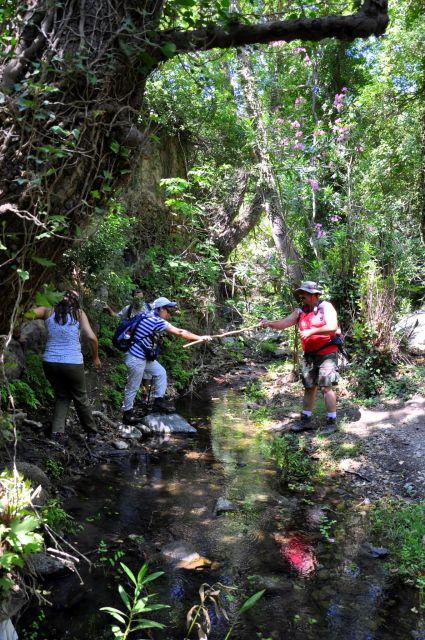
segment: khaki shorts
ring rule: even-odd
[[[302,382],[305,388],[311,388],[316,386],[323,387],[328,387],[338,385],[339,377],[337,355],[335,352],[324,356],[316,355],[308,357],[304,356],[302,367]]]

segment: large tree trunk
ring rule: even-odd
[[[38,0],[25,15],[16,18],[18,45],[13,58],[3,67],[2,84],[4,99],[0,114],[2,128],[0,142],[1,156],[0,211],[7,228],[2,256],[8,255],[3,262],[3,304],[0,313],[0,328],[5,328],[20,278],[25,280],[26,296],[31,296],[48,276],[46,269],[76,236],[89,218],[102,215],[104,203],[118,179],[130,172],[128,148],[142,149],[146,141],[144,136],[135,126],[142,102],[147,73],[131,54],[130,26],[124,24],[127,18],[140,34],[147,29],[156,29],[162,6],[158,0],[101,2],[90,0],[52,4],[44,0]]]
[[[26,305],[42,283],[49,279],[49,266],[76,236],[90,217],[103,214],[105,203],[111,191],[135,164],[130,156],[147,144],[146,135],[137,128],[146,79],[154,68],[175,53],[218,47],[234,47],[249,43],[302,38],[317,40],[327,37],[351,38],[383,33],[387,23],[387,0],[366,0],[360,10],[352,16],[338,16],[246,25],[230,18],[227,28],[211,25],[190,31],[173,30],[157,31],[166,0],[64,0],[60,4],[47,0],[34,0],[18,6],[18,14],[7,15],[11,5],[5,5],[3,32],[9,30],[11,37],[0,66],[0,211],[3,227],[0,249],[3,290],[3,303],[0,309],[0,331],[7,329],[10,322],[10,310],[21,294],[20,284],[24,283],[23,299]]]
[[[238,56],[238,67],[242,81],[243,93],[248,113],[253,120],[255,126],[256,134],[253,145],[253,153],[257,162],[258,184],[258,191],[262,196],[264,209],[267,213],[276,249],[280,258],[282,265],[286,271],[289,284],[293,286],[299,283],[303,276],[303,271],[300,258],[292,241],[291,234],[285,219],[285,215],[278,189],[271,158],[270,158],[267,132],[262,117],[262,107],[259,101],[258,93],[252,68],[251,60],[248,53],[243,53]]]

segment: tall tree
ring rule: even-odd
[[[103,215],[105,203],[111,191],[132,169],[131,155],[146,144],[146,133],[137,127],[147,78],[155,68],[174,55],[190,51],[242,46],[246,44],[298,39],[319,40],[330,37],[349,39],[384,33],[388,21],[386,0],[366,0],[358,11],[351,15],[316,16],[294,20],[248,24],[237,15],[226,13],[226,2],[216,2],[213,13],[205,14],[202,2],[191,2],[192,17],[188,17],[187,2],[155,0],[66,0],[57,3],[51,0],[34,0],[24,5],[7,0],[1,10],[3,51],[0,61],[0,167],[0,211],[2,215],[3,233],[0,247],[2,258],[3,304],[0,311],[0,330],[9,327],[11,310],[23,298],[29,300],[47,277],[46,271],[92,215]],[[174,14],[186,15],[186,28],[173,28]],[[211,14],[217,21],[211,24]]]

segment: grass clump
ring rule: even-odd
[[[388,546],[390,553],[389,565],[393,573],[397,573],[401,577],[413,581],[420,592],[421,605],[424,609],[425,582],[424,578],[425,572],[425,501],[415,504],[405,503],[395,500],[384,500],[370,515],[370,519],[372,530],[380,542]]]

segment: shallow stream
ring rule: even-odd
[[[199,601],[198,590],[202,583],[217,583],[238,588],[228,599],[223,595],[218,599],[233,619],[241,602],[260,589],[267,591],[255,607],[239,619],[232,637],[241,640],[310,640],[407,640],[415,629],[418,617],[411,609],[416,601],[414,591],[391,583],[383,560],[370,558],[361,545],[368,541],[365,529],[366,516],[361,504],[356,504],[336,478],[328,477],[312,490],[281,491],[273,464],[265,458],[257,426],[250,421],[242,391],[235,388],[209,387],[204,398],[180,403],[177,410],[199,429],[197,438],[155,443],[156,451],[149,456],[142,448],[110,455],[108,460],[84,471],[68,489],[69,497],[63,506],[85,527],[69,539],[96,564],[89,572],[83,561],[78,565],[84,585],[75,574],[49,581],[46,587],[54,607],[44,607],[44,621],[34,607],[26,613],[18,628],[22,640],[98,640],[112,638],[110,617],[98,611],[101,606],[123,606],[117,595],[117,585],[125,582],[118,565],[122,560],[136,572],[147,556],[152,571],[160,569],[166,573],[151,586],[158,596],[156,601],[172,605],[162,616],[151,614],[167,625],[166,631],[157,631],[150,637],[163,640],[184,640],[186,612]],[[176,568],[161,555],[161,549],[175,540],[190,543],[202,558],[195,569]],[[223,640],[229,625],[209,607],[212,624],[211,640]],[[216,516],[215,507],[220,495],[232,501],[237,511]],[[38,635],[31,635],[35,621]]]

